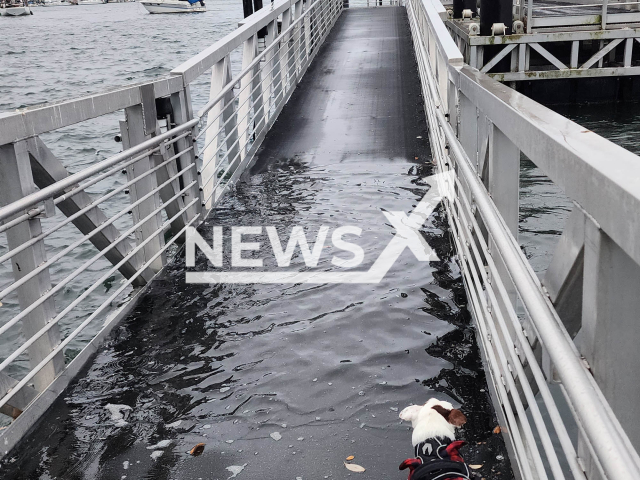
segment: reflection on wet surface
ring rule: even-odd
[[[10,478],[139,479],[314,478],[348,478],[342,460],[352,454],[371,479],[407,478],[397,465],[411,455],[410,426],[400,424],[397,412],[410,403],[422,403],[433,395],[459,404],[469,420],[459,435],[471,443],[461,451],[469,463],[484,465],[477,473],[494,478],[511,478],[501,437],[492,433],[495,423],[458,268],[441,207],[425,223],[421,232],[441,261],[419,262],[407,248],[379,285],[185,285],[182,258],[168,267],[85,373],[52,408],[46,418],[1,467]],[[365,251],[364,271],[370,266],[395,233],[382,210],[410,212],[430,187],[423,179],[432,173],[417,73],[404,8],[346,11],[266,140],[255,166],[199,230],[210,241],[212,226],[234,226],[275,226],[284,242],[293,225],[301,225],[312,239],[320,226],[355,225],[363,230],[356,241]],[[316,269],[333,272],[332,256],[348,254],[325,247]],[[276,268],[268,249],[261,250],[266,270]],[[195,271],[212,269],[202,254],[198,256]],[[205,451],[195,458],[186,452],[202,441]],[[304,269],[299,250],[290,269]],[[269,245],[265,235],[254,240]]]

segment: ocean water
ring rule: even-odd
[[[405,478],[386,457],[409,434],[406,426],[398,425],[397,412],[411,398],[436,393],[464,404],[471,421],[462,434],[471,441],[470,458],[487,466],[496,478],[509,478],[508,468],[494,458],[505,451],[491,431],[494,423],[459,272],[442,211],[438,211],[422,233],[437,246],[442,262],[421,266],[407,256],[387,281],[376,288],[295,285],[288,289],[220,286],[186,290],[180,284],[185,269],[181,259],[171,265],[88,371],[57,404],[56,417],[46,422],[1,468],[9,478],[228,478],[241,466],[239,477],[262,469],[275,476],[274,465],[291,473],[305,471],[303,478],[348,478],[341,459],[352,453],[369,468],[370,478]],[[36,8],[32,17],[0,18],[0,34],[6,47],[0,51],[0,112],[29,107],[166,75],[170,70],[235,28],[243,13],[240,0],[209,1],[207,13],[188,15],[149,15],[138,3]],[[348,204],[353,207],[352,219],[370,231],[368,248],[373,249],[384,232],[368,209],[371,199],[384,194],[384,209],[409,211],[420,197],[427,168],[417,162],[372,163],[366,168],[315,165],[303,156],[276,160],[226,200],[206,226],[274,222],[306,221],[312,223],[336,217]],[[572,205],[535,166],[523,158],[521,173],[521,215],[519,241],[537,273],[543,274]],[[41,136],[71,173],[118,152],[122,146],[114,141],[123,112],[119,112]],[[633,151],[640,151],[636,133],[640,119],[631,105],[566,107],[559,112]],[[61,323],[63,336],[90,314],[122,278],[115,274]],[[109,265],[103,260],[56,295],[57,311],[79,296]],[[96,253],[89,244],[75,250],[51,272],[54,285]],[[66,246],[75,233],[71,226],[52,235],[47,243],[52,255]],[[106,403],[134,406],[123,414],[130,427],[115,429]],[[192,85],[194,107],[204,104],[208,95],[207,74]],[[22,342],[18,328],[0,340],[0,359]],[[19,312],[15,299],[8,296],[0,310],[0,324]],[[204,437],[207,454],[199,464],[185,452]],[[100,327],[99,321],[70,346],[69,360]],[[172,445],[156,460],[151,460],[149,447],[169,438]],[[97,185],[91,193],[102,194],[124,183],[121,177]],[[26,372],[27,358],[21,358],[7,371],[18,378]],[[126,205],[124,197],[103,205],[109,215]],[[0,287],[10,283],[10,265],[0,265]],[[231,65],[238,72],[240,58],[234,53]],[[0,255],[6,253],[4,237],[0,234]],[[59,217],[43,221],[50,226]],[[127,219],[116,225],[125,229]],[[275,431],[283,437],[276,444]]]

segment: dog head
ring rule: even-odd
[[[466,416],[459,410],[454,408],[451,403],[433,398],[423,405],[412,405],[407,407],[400,412],[399,416],[402,420],[411,421],[413,430],[412,439],[413,446],[421,443],[430,438],[441,437],[455,440],[455,429],[466,423]]]

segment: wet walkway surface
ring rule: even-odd
[[[349,455],[367,469],[361,478],[386,480],[407,478],[397,465],[412,454],[409,425],[399,423],[398,411],[412,403],[421,403],[434,396],[459,404],[469,420],[459,435],[470,442],[462,451],[469,463],[483,465],[478,477],[511,478],[501,437],[492,433],[496,425],[466,305],[466,297],[443,212],[439,207],[425,223],[421,233],[438,254],[440,262],[419,262],[407,248],[379,285],[186,285],[184,260],[175,261],[152,285],[132,315],[123,322],[86,372],[60,398],[30,436],[1,464],[0,475],[14,479],[229,479],[235,474],[237,479],[345,479],[359,476],[346,470],[342,461]],[[405,9],[389,8],[345,11],[264,143],[254,167],[199,230],[210,241],[213,225],[275,225],[284,241],[294,225],[303,226],[312,242],[320,226],[355,225],[363,230],[357,242],[366,252],[362,270],[367,270],[395,233],[382,210],[410,212],[429,188],[423,179],[432,172],[420,87]],[[326,243],[316,269],[327,271],[338,270],[331,262],[333,255],[349,257]],[[205,443],[204,453],[196,458],[186,453],[197,443]],[[113,416],[106,405],[121,405],[122,420]],[[266,270],[274,270],[274,260],[262,249]],[[290,269],[305,269],[299,250]],[[202,255],[194,270],[211,269]]]

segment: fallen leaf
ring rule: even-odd
[[[484,465],[470,465],[468,466],[472,469],[479,469]]]
[[[205,446],[205,444],[203,443],[198,443],[191,449],[189,453],[193,456],[198,456],[203,453]]]
[[[343,462],[346,468],[351,471],[354,472],[360,473],[365,472],[365,468],[362,467],[362,466],[355,464],[348,464],[345,462]]]
[[[499,425],[495,427],[493,431],[494,434],[498,434],[501,433],[501,428]]]
[[[352,459],[356,458],[352,455],[349,456],[345,459],[348,461],[354,460]]]

